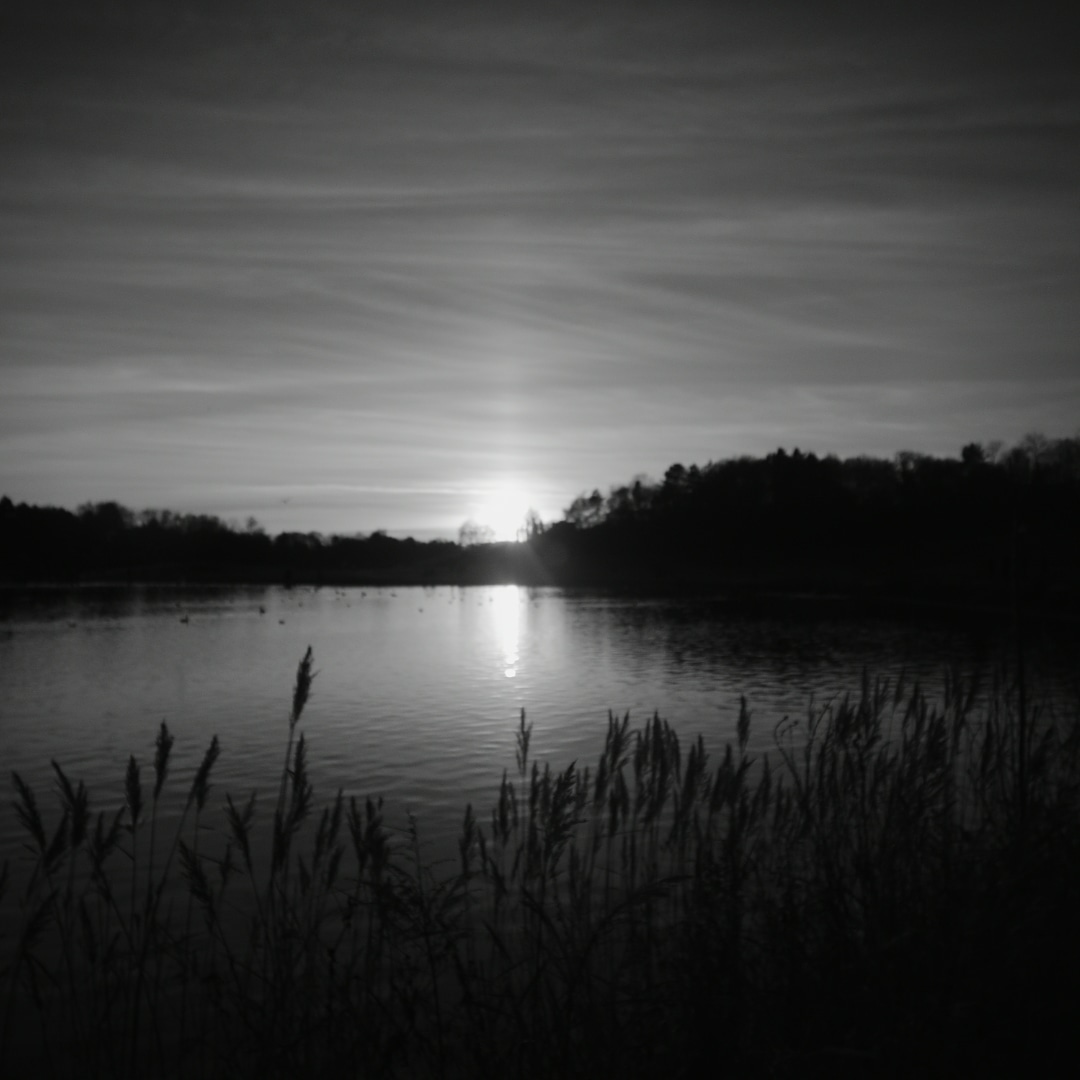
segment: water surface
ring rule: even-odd
[[[455,830],[468,800],[481,812],[491,805],[504,766],[513,769],[515,730],[522,707],[534,726],[533,752],[558,767],[592,761],[602,744],[609,709],[642,723],[656,710],[688,738],[702,733],[714,754],[732,734],[743,694],[753,710],[752,746],[768,750],[776,721],[859,686],[863,670],[894,677],[902,671],[938,692],[948,665],[985,672],[1012,648],[1010,628],[985,619],[970,625],[922,620],[868,619],[807,607],[754,617],[738,616],[718,599],[654,598],[503,586],[376,589],[179,589],[157,588],[46,590],[5,594],[0,623],[0,748],[5,766],[29,779],[55,821],[50,758],[89,787],[94,809],[120,805],[127,756],[134,753],[149,771],[157,729],[163,719],[176,737],[174,776],[186,785],[213,734],[222,742],[210,805],[259,789],[268,809],[276,793],[287,735],[287,717],[297,662],[311,644],[319,674],[303,719],[316,795],[384,795],[392,822],[414,812],[426,837],[443,840]],[[1056,634],[1038,641],[1039,672],[1065,680],[1075,648]],[[13,854],[21,840],[13,812],[0,813],[2,856]]]

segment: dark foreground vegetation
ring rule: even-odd
[[[87,504],[76,513],[0,500],[0,574],[7,583],[100,581],[349,584],[464,584],[501,583],[672,588],[708,584],[748,597],[772,592],[929,600],[970,605],[1025,608],[1080,614],[1080,438],[1049,439],[1031,435],[1013,449],[969,444],[955,460],[902,452],[893,459],[823,457],[781,450],[759,459],[747,457],[694,466],[671,465],[660,483],[644,480],[574,499],[560,522],[545,525],[535,517],[523,524],[521,543],[421,542],[384,535],[327,537],[314,533],[284,533],[271,538],[253,521],[238,529],[209,516],[128,510],[114,503]],[[461,541],[483,538],[483,528],[462,527]]]
[[[313,679],[310,649],[299,669],[288,725],[284,769],[274,803],[211,793],[216,738],[190,783],[178,827],[157,820],[168,789],[172,734],[162,725],[151,770],[129,761],[122,808],[95,815],[86,790],[55,766],[58,809],[46,812],[17,775],[14,804],[28,847],[9,869],[0,955],[0,1075],[77,1077],[734,1077],[1064,1075],[1076,1066],[1080,999],[1080,713],[1034,709],[1002,678],[981,693],[952,679],[941,703],[929,703],[915,686],[865,681],[860,697],[834,701],[779,724],[767,760],[748,755],[751,715],[744,705],[734,742],[711,760],[701,740],[682,746],[667,723],[655,717],[639,730],[612,716],[595,766],[554,771],[534,761],[524,714],[518,731],[516,768],[495,789],[490,815],[463,814],[456,868],[434,871],[421,859],[417,828],[392,836],[377,801],[337,797],[316,806],[299,723]]]

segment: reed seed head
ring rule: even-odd
[[[313,660],[313,650],[309,645],[298,667],[290,717],[290,729],[294,728],[300,717],[309,697],[312,683],[317,673],[312,670]]]
[[[163,786],[168,770],[168,762],[175,739],[169,732],[166,723],[162,720],[155,745],[155,756],[154,760],[155,780],[153,795],[153,800],[157,801]]]

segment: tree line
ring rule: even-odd
[[[746,456],[695,466],[671,465],[658,483],[641,476],[608,492],[581,493],[565,510],[563,522],[545,532],[544,542],[565,542],[580,573],[602,565],[610,578],[631,578],[746,581],[792,588],[912,588],[931,593],[983,591],[988,596],[1017,585],[1045,600],[1080,590],[1080,437],[1054,439],[1031,434],[1008,450],[999,443],[965,445],[955,458],[903,451],[888,459],[861,456],[844,459],[781,449],[760,458]]]
[[[319,581],[361,570],[375,578],[436,560],[458,546],[442,540],[424,544],[409,538],[399,540],[379,531],[367,536],[325,536],[316,532],[282,532],[271,538],[253,517],[240,528],[212,515],[176,513],[168,510],[133,511],[115,502],[86,503],[73,512],[64,509],[17,504],[5,495],[0,501],[0,559],[3,579],[10,582],[112,580],[207,581]]]
[[[890,458],[820,456],[782,448],[763,457],[744,456],[696,465],[672,464],[658,483],[640,475],[628,483],[576,496],[558,522],[545,524],[532,515],[518,544],[494,544],[480,531],[463,529],[458,542],[391,538],[382,532],[352,537],[287,531],[271,538],[254,518],[239,527],[209,515],[130,510],[114,502],[88,503],[73,511],[0,500],[0,573],[6,582],[111,580],[450,583],[513,581],[530,584],[721,585],[737,589],[826,592],[888,592],[1001,600],[1018,587],[1040,603],[1080,605],[1080,437],[1053,439],[1031,434],[1015,446],[968,444],[953,458],[903,451]]]

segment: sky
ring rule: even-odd
[[[465,519],[498,524],[530,508],[555,521],[577,494],[685,465],[786,449],[889,457],[903,449],[955,456],[964,443],[1080,433],[1080,54],[1062,5],[755,3],[514,3],[160,0],[7,1],[0,23],[0,492],[18,501],[69,507],[95,500],[260,521],[267,529],[454,537]]]

